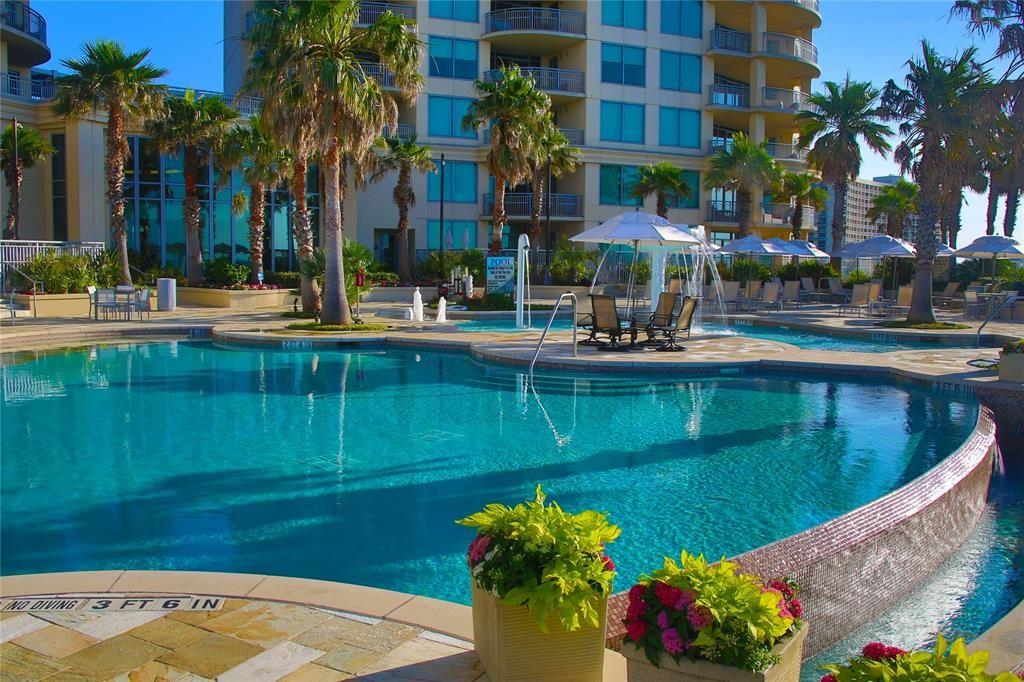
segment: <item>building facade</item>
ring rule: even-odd
[[[885,217],[871,222],[866,216],[873,202],[886,188],[895,184],[902,177],[894,175],[876,177],[872,179],[858,178],[850,183],[847,198],[845,244],[854,243],[887,233]],[[823,183],[819,185],[827,190],[828,198],[825,208],[815,214],[814,231],[811,236],[812,241],[821,248],[829,253],[843,246],[832,243],[831,225],[835,211],[835,194],[832,185]],[[909,217],[905,230],[904,238],[912,241],[917,224],[917,215]]]

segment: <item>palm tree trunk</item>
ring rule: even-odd
[[[943,241],[955,250],[957,246],[958,234],[962,226],[962,209],[963,201],[962,191],[954,197],[949,213],[948,230],[948,241]]]
[[[1004,224],[1004,236],[1009,237],[1013,237],[1022,190],[1018,187],[1010,190],[1007,194],[1005,209]]]
[[[17,167],[9,165],[5,173],[9,192],[8,213],[6,217],[6,222],[4,232],[4,239],[19,239],[20,190],[23,179],[22,166],[19,159]]]
[[[897,229],[898,221],[896,220],[897,216],[891,211],[886,214],[886,231],[888,235],[893,237],[902,238],[902,235],[897,235],[898,227]]]
[[[203,265],[199,228],[200,205],[198,200],[197,179],[199,164],[199,151],[194,147],[186,146],[183,155],[183,168],[185,183],[185,195],[182,206],[183,218],[186,234],[188,282],[189,286],[199,286],[204,282]]]
[[[534,174],[532,185],[531,220],[530,241],[533,254],[532,260],[536,261],[536,254],[538,253],[541,240],[541,216],[544,210],[545,188],[547,165],[538,167]],[[534,268],[534,272],[540,273],[539,269]]]
[[[265,228],[264,201],[265,188],[263,183],[253,183],[250,187],[249,214],[248,220],[249,230],[251,284],[257,284],[261,281],[260,276],[263,272],[263,248]]]
[[[834,197],[833,215],[831,228],[832,234],[832,251],[839,250],[844,245],[846,228],[846,212],[848,189],[848,180],[844,178],[840,181],[833,183]],[[841,258],[833,257],[830,262],[837,272],[841,272]]]
[[[803,199],[798,196],[795,200],[794,212],[791,220],[792,234],[791,236],[793,240],[797,240],[801,239],[802,228],[803,224]]]
[[[911,303],[907,318],[909,323],[935,323],[935,317],[932,302],[933,272],[937,245],[935,231],[940,204],[940,200],[937,180],[940,174],[933,170],[929,172],[930,167],[937,165],[929,157],[928,152],[921,161],[919,211],[919,220],[915,243],[917,258]]]
[[[120,284],[132,284],[128,254],[127,233],[125,215],[125,204],[123,196],[124,170],[125,160],[128,153],[128,146],[125,134],[124,105],[120,102],[111,102],[109,106],[105,163],[105,171],[107,182],[106,199],[111,209],[111,229],[116,248],[120,255],[121,274]]]
[[[507,221],[505,210],[505,181],[504,177],[495,177],[494,197],[492,215],[492,231],[490,252],[495,255],[500,253],[502,245],[502,235],[504,226]]]
[[[744,189],[737,189],[737,210],[738,214],[739,234],[740,238],[746,237],[749,233],[750,225],[750,218],[752,207],[752,193]]]
[[[997,187],[995,178],[990,174],[989,185],[989,190],[987,196],[986,227],[986,235],[995,235],[995,224],[998,208],[998,202],[1000,194]]]
[[[300,261],[307,259],[312,255],[313,250],[312,227],[310,223],[311,218],[307,203],[306,182],[308,164],[306,158],[298,158],[293,161],[292,174],[292,191],[294,202],[294,208],[292,216],[293,230],[297,247],[297,255]],[[318,306],[319,294],[315,281],[303,274],[300,279],[300,286],[303,312],[314,312]]]
[[[656,194],[656,214],[661,217],[667,220],[668,216],[668,200],[667,193],[659,190]]]
[[[399,216],[397,230],[396,246],[398,251],[398,272],[400,280],[404,283],[412,280],[409,252],[409,207],[412,194],[411,183],[411,167],[403,164],[400,170],[395,195],[395,202],[397,206]]]
[[[324,246],[326,254],[326,266],[324,278],[324,290],[321,320],[324,324],[353,324],[345,289],[343,254],[342,220],[341,205],[344,189],[340,183],[340,143],[336,135],[323,159],[323,169],[325,176]]]

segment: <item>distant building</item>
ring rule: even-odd
[[[845,244],[854,243],[887,233],[884,218],[874,222],[868,221],[867,214],[871,207],[873,200],[888,186],[893,185],[902,178],[898,175],[876,176],[871,180],[859,178],[850,184],[847,199]],[[835,209],[835,194],[831,185],[820,183],[828,192],[828,199],[825,209],[815,214],[815,230],[810,238],[821,248],[830,253],[842,245],[834,245],[832,241],[831,226]],[[904,238],[909,240],[913,239],[917,224],[917,216],[911,216],[905,229]]]

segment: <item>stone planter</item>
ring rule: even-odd
[[[598,682],[602,681],[605,637],[606,600],[600,607],[600,628],[584,628],[571,632],[566,632],[555,615],[549,617],[547,634],[541,631],[534,616],[524,607],[506,605],[474,584],[472,590],[472,608],[475,649],[491,682]]]
[[[217,289],[198,287],[178,287],[177,292],[177,303],[211,307],[238,309],[249,309],[278,307],[292,302],[297,296],[288,288],[264,290],[239,290]]]
[[[680,663],[663,654],[658,668],[651,665],[644,652],[629,642],[624,642],[621,653],[627,660],[627,678],[629,682],[799,682],[804,644],[808,630],[806,623],[800,630],[780,641],[772,651],[781,657],[779,663],[764,671],[755,672],[706,661],[682,659]]]
[[[1001,352],[999,359],[999,380],[1011,382],[1024,383],[1024,354],[1020,353],[1005,353]]]
[[[40,294],[35,296],[28,294],[18,294],[14,296],[14,304],[26,306],[30,309],[35,317],[87,317],[90,309],[89,297],[88,293],[72,293],[68,294]]]

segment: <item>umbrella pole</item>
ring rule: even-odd
[[[627,316],[631,315],[633,306],[632,303],[632,299],[635,277],[635,273],[639,250],[639,245],[638,240],[634,240],[634,251],[632,263],[628,279],[627,292]]]
[[[610,249],[606,249],[602,255],[600,260],[595,271],[592,281],[588,294],[593,294],[597,281],[598,276]]]

